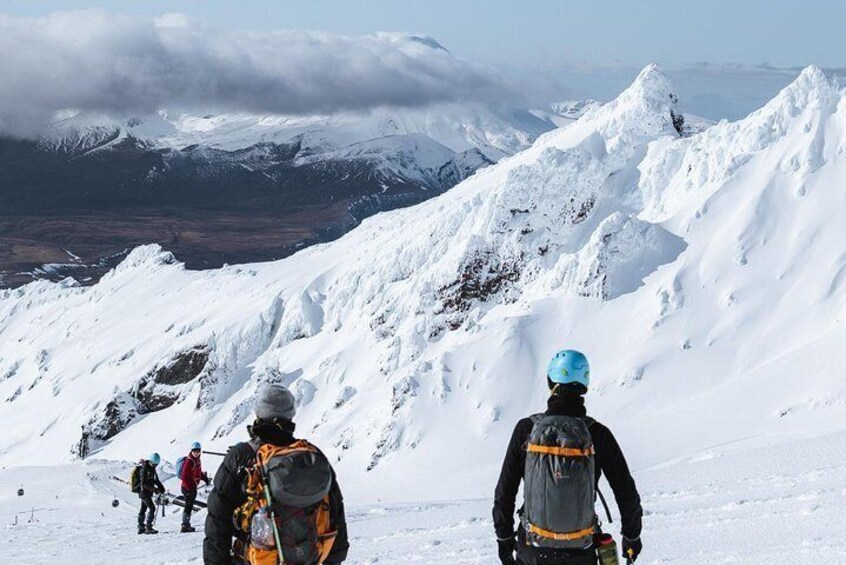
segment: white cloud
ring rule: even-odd
[[[152,111],[161,107],[279,113],[319,113],[382,106],[417,106],[446,101],[491,101],[513,96],[494,72],[454,56],[430,38],[406,34],[379,33],[356,37],[301,31],[252,32],[212,29],[192,17],[171,13],[155,19],[102,12],[64,12],[37,19],[0,16],[0,132],[16,135],[36,135],[56,111],[68,108],[119,113]]]

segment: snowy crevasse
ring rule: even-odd
[[[69,459],[81,427],[138,391],[139,383],[164,368],[187,366],[186,352],[205,351],[204,366],[176,378],[175,399],[168,407],[138,415],[123,430],[98,445],[101,456],[134,459],[137,449],[158,448],[172,458],[189,437],[224,445],[241,436],[259,382],[282,382],[293,389],[299,403],[298,430],[320,442],[359,487],[377,480],[385,496],[404,496],[403,476],[451,476],[450,488],[463,496],[480,495],[478,474],[493,475],[514,420],[543,406],[543,368],[548,356],[562,345],[583,348],[593,359],[595,408],[662,440],[646,463],[713,439],[693,432],[683,446],[666,429],[666,417],[682,426],[710,414],[689,401],[694,397],[736,409],[715,435],[730,441],[744,425],[767,434],[783,423],[782,411],[814,423],[816,409],[843,410],[842,387],[834,378],[820,378],[815,391],[801,390],[774,368],[793,365],[806,346],[826,360],[827,344],[839,330],[846,293],[841,231],[835,214],[844,197],[836,182],[843,172],[843,96],[836,84],[812,67],[762,109],[735,123],[723,122],[689,138],[680,138],[671,123],[676,96],[658,67],[650,65],[615,101],[590,110],[570,127],[542,135],[532,147],[474,175],[444,195],[415,207],[373,217],[342,239],[277,262],[190,273],[155,245],[136,249],[113,273],[91,288],[36,283],[0,296],[0,393],[4,417],[26,422],[0,440],[0,452],[13,463]],[[774,392],[750,409],[744,397],[764,379]]]

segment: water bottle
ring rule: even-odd
[[[271,550],[275,548],[275,541],[273,525],[273,521],[267,510],[267,507],[261,507],[254,515],[251,522],[250,533],[250,544],[257,549]]]
[[[599,534],[595,536],[594,541],[597,551],[599,565],[619,565],[619,562],[616,543],[610,534]]]

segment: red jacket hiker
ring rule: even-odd
[[[199,455],[195,456],[192,452],[184,461],[180,478],[182,489],[189,491],[196,491],[201,481],[209,481],[207,475],[203,472]]]
[[[179,480],[180,478],[184,505],[181,533],[188,533],[197,531],[191,526],[190,521],[194,503],[198,493],[199,481],[205,481],[207,485],[210,482],[207,474],[203,472],[200,459],[202,451],[199,442],[193,442],[190,454],[183,460]]]

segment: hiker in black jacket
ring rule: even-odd
[[[573,549],[541,548],[526,543],[526,532],[522,523],[517,528],[515,541],[514,517],[516,496],[524,473],[528,443],[534,424],[532,418],[524,418],[517,423],[508,446],[495,494],[493,517],[498,543],[500,561],[505,565],[515,564],[514,553],[516,549],[518,562],[527,565],[594,565],[596,561],[595,547]],[[621,515],[623,556],[634,561],[641,551],[642,508],[639,495],[623,454],[611,431],[599,422],[585,418],[594,448],[596,482],[604,474],[613,491]],[[586,358],[579,352],[567,350],[558,353],[550,364],[546,380],[551,391],[545,414],[586,418],[584,396],[589,380],[589,366]]]
[[[252,439],[250,443],[240,443],[230,448],[216,474],[213,483],[213,489],[208,499],[203,556],[205,565],[231,565],[238,562],[235,555],[242,555],[248,541],[244,533],[236,529],[233,519],[234,512],[248,500],[245,491],[247,469],[256,462],[255,444],[266,443],[285,447],[295,442],[294,429],[295,404],[293,395],[285,387],[278,385],[266,385],[258,394],[255,411],[257,418],[248,430]],[[329,496],[330,520],[337,533],[333,546],[324,563],[334,565],[342,563],[346,558],[349,545],[347,535],[343,498],[333,470]]]
[[[161,483],[157,474],[156,468],[160,461],[160,457],[158,453],[153,453],[150,457],[142,462],[139,471],[139,497],[141,501],[141,505],[138,516],[138,534],[156,534],[159,532],[153,528],[153,524],[155,517],[156,507],[152,497],[156,494],[160,494],[165,492],[164,486]]]

